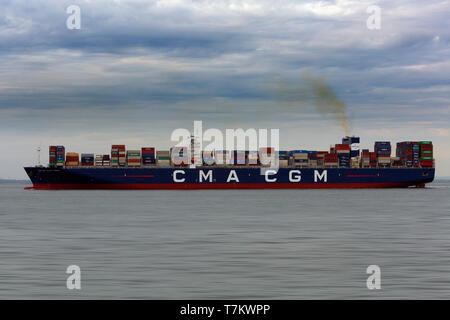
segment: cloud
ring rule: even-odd
[[[391,139],[423,134],[439,140],[442,146],[450,147],[443,139],[450,119],[449,77],[450,7],[446,1],[376,1],[382,10],[382,30],[375,31],[366,29],[367,8],[373,1],[339,0],[335,1],[207,0],[186,1],[180,0],[148,1],[138,0],[48,1],[3,0],[0,16],[0,135],[21,136],[18,148],[8,145],[11,150],[25,148],[27,137],[49,137],[68,131],[61,143],[77,143],[87,133],[133,140],[142,132],[160,137],[180,125],[189,126],[192,120],[205,120],[212,126],[247,126],[270,125],[283,128],[287,145],[295,145],[295,132],[306,138],[303,142],[325,144],[326,135],[333,141],[340,128],[310,108],[301,108],[285,111],[277,97],[277,85],[281,82],[296,85],[304,72],[311,72],[324,78],[339,98],[347,104],[355,134],[367,134],[367,140],[376,139],[376,131]],[[82,18],[81,30],[67,30],[66,25],[66,8],[73,4],[80,5]],[[97,144],[107,142],[99,138]]]

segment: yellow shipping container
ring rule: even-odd
[[[70,156],[74,157],[78,157],[80,155],[77,153],[71,152],[67,152],[69,153],[66,153],[66,157],[70,157]]]

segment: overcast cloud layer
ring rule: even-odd
[[[65,144],[70,151],[108,153],[111,144],[124,143],[130,147],[151,146],[168,149],[171,130],[180,127],[192,128],[192,120],[203,120],[205,127],[281,128],[282,148],[327,148],[338,141],[343,134],[342,128],[328,116],[316,113],[313,107],[284,93],[301,87],[304,73],[324,77],[348,106],[353,134],[361,136],[363,146],[371,147],[375,140],[434,140],[439,176],[450,176],[450,24],[450,1],[270,1],[262,0],[224,1],[181,0],[147,1],[134,0],[48,1],[3,0],[0,4],[0,152],[0,178],[25,178],[21,166],[35,163],[35,148],[41,143],[45,151],[49,144]],[[71,3],[81,7],[81,30],[66,29],[67,8]],[[366,28],[367,7],[375,4],[381,8],[381,30],[370,30]]]

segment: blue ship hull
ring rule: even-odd
[[[63,167],[59,168],[28,167],[24,168],[33,183],[33,189],[305,189],[328,188],[394,188],[415,186],[420,187],[433,181],[435,174],[435,168],[359,168],[355,169],[341,168],[279,168],[277,172],[269,171],[262,173],[259,167],[203,167],[197,168],[175,167],[124,168],[100,167]]]

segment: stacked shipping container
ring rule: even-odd
[[[433,165],[433,146],[431,141],[421,141],[417,144],[419,144],[420,150],[420,165],[423,167],[432,167]]]
[[[57,156],[56,153],[57,151],[56,146],[49,146],[49,166],[51,167],[55,167],[56,165],[56,160]]]
[[[336,152],[338,159],[338,166],[344,168],[349,168],[350,166],[350,156],[351,152],[350,145],[348,144],[336,144],[335,147]]]
[[[103,163],[103,166],[110,166],[110,155],[103,155],[102,159]]]
[[[95,166],[103,166],[103,155],[96,155],[95,158]]]
[[[308,165],[308,151],[306,150],[292,150],[291,152],[290,150],[291,164],[298,167],[307,167]]]
[[[278,152],[279,166],[282,167],[287,167],[289,164],[289,155],[288,151],[280,151]]]
[[[56,146],[56,166],[64,166],[65,160],[65,147],[63,146]]]
[[[397,143],[396,157],[391,157],[391,144],[387,141],[376,141],[374,147],[374,152],[370,152],[369,149],[363,149],[360,156],[356,156],[356,150],[359,154],[359,137],[344,137],[342,143],[330,147],[330,152],[301,150],[283,151],[275,152],[274,148],[262,148],[258,151],[233,151],[221,150],[202,152],[202,165],[225,165],[230,164],[229,159],[233,165],[268,165],[273,163],[277,158],[279,167],[286,167],[290,165],[300,167],[339,167],[346,168],[391,167],[430,167],[434,166],[432,141],[422,141],[418,142],[406,141]],[[186,166],[190,164],[188,147],[174,147],[169,151],[157,151],[152,147],[145,147],[140,150],[126,150],[125,145],[112,145],[111,155],[98,155],[94,158],[94,154],[81,154],[81,162],[78,153],[65,153],[65,146],[49,146],[49,166],[91,166],[130,166],[153,165],[157,163],[162,166],[171,165]],[[171,155],[176,159],[178,163],[172,163]]]
[[[218,165],[226,165],[230,163],[231,163],[231,153],[227,150],[216,150],[214,153],[215,163]]]
[[[127,150],[126,154],[127,156],[127,166],[132,167],[140,166],[141,164],[141,151],[139,150]]]
[[[324,166],[327,167],[338,167],[338,154],[336,153],[326,153],[328,154],[324,154]]]
[[[317,151],[310,151],[308,154],[308,165],[311,167],[317,167],[318,159],[317,155]]]
[[[362,168],[366,168],[370,167],[370,153],[368,149],[363,149],[361,155],[361,166]]]
[[[142,164],[145,165],[152,165],[156,163],[155,152],[155,148],[153,147],[143,147],[142,149],[141,147],[142,155]]]
[[[94,164],[94,154],[81,154],[81,166],[93,166]]]
[[[241,150],[235,150],[232,152],[233,156],[233,163],[234,165],[238,165],[242,166],[246,164],[246,156],[245,151]]]
[[[325,155],[329,153],[326,151],[317,151],[317,166],[322,167],[325,165]]]
[[[391,163],[391,146],[390,142],[382,141],[378,141],[380,142],[375,142],[375,146],[374,147],[377,158],[378,166],[381,167],[390,167]]]
[[[126,152],[125,145],[112,145],[111,152],[111,166],[124,166],[126,163],[125,150]]]
[[[157,151],[156,154],[156,160],[158,165],[165,166],[169,166],[171,162],[170,157],[170,152],[168,151]]]
[[[260,164],[258,151],[249,151],[247,155],[247,164],[251,166],[261,165]]]
[[[399,157],[401,162],[403,166],[410,167],[417,166],[419,165],[420,153],[420,148],[418,142],[404,141],[405,142],[401,142],[397,143],[396,156]]]
[[[355,158],[359,157],[360,153],[359,149],[360,139],[359,137],[354,137],[356,136],[350,137],[351,136],[347,136],[342,139],[342,144],[348,144],[350,147],[350,156],[351,158]]]
[[[66,160],[65,165],[68,166],[79,166],[79,154],[77,153],[68,152],[66,155]]]

